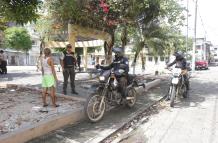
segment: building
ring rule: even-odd
[[[202,60],[206,60],[206,61],[210,62],[210,57],[211,59],[210,51],[212,50],[210,50],[212,46],[212,43],[210,41],[206,41],[206,38],[197,38],[196,41],[196,61]]]
[[[211,55],[211,60],[210,61],[211,63],[218,62],[218,45],[214,45],[216,46],[211,47],[210,51]]]

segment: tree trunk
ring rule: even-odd
[[[127,42],[128,38],[127,40],[128,35],[127,28],[125,25],[122,31],[121,37],[122,47],[125,54],[125,45],[126,47],[128,40]]]
[[[142,51],[141,56],[142,68],[142,70],[145,70],[145,58],[143,53]]]
[[[44,38],[41,39],[40,48],[40,56],[42,54],[45,47],[45,45]]]
[[[28,51],[26,51],[26,65],[28,65]]]
[[[110,43],[105,43],[104,45],[106,60],[106,64],[108,64],[112,63],[112,49],[114,45],[115,35],[114,34],[116,33],[112,32],[110,33],[111,35],[111,39]]]
[[[137,57],[137,55],[139,54],[135,53],[133,63],[132,62],[133,70],[133,74],[135,74],[135,70]]]

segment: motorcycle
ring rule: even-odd
[[[136,91],[134,87],[141,86],[145,87],[141,84],[139,85],[135,79],[135,76],[131,75],[128,76],[128,83],[125,94],[125,97],[123,97],[119,90],[119,83],[116,77],[117,73],[115,72],[113,68],[109,70],[101,70],[99,78],[99,84],[95,92],[89,96],[85,105],[85,113],[88,119],[92,122],[97,122],[103,118],[106,108],[107,105],[114,106],[118,105],[122,105],[123,103],[130,108],[134,106],[136,102],[137,95]],[[118,71],[120,75],[124,74],[124,70],[121,69]]]
[[[167,98],[170,100],[170,106],[173,107],[174,105],[175,98],[179,96],[181,97],[182,96],[183,98],[187,98],[187,94],[188,90],[187,89],[187,85],[185,84],[185,80],[183,72],[181,69],[182,68],[174,68],[172,71],[172,76],[171,83],[168,94],[169,93]]]

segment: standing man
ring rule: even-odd
[[[80,71],[81,71],[80,67],[81,61],[81,57],[78,53],[77,56],[77,63],[79,70]]]
[[[7,56],[4,55],[4,51],[2,50],[0,50],[0,65],[1,73],[3,74],[7,74],[7,62],[5,58]]]
[[[67,95],[67,89],[68,79],[70,76],[70,80],[71,86],[72,94],[78,94],[75,90],[75,73],[76,59],[74,55],[74,52],[72,52],[72,47],[69,43],[66,47],[66,51],[64,52],[63,52],[62,56],[60,60],[61,60],[61,64],[64,78],[63,90],[63,94]]]

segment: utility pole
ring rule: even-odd
[[[188,35],[189,29],[189,23],[188,25],[189,21],[189,0],[187,0],[187,31],[186,35],[187,33],[186,38],[186,55],[188,51],[188,41],[189,33]]]
[[[194,36],[193,45],[193,49],[192,53],[193,51],[192,56],[192,71],[195,71],[195,53],[196,49],[195,51],[196,47],[196,35],[197,21],[197,14],[198,0],[196,0],[195,3],[195,16],[194,31]]]

